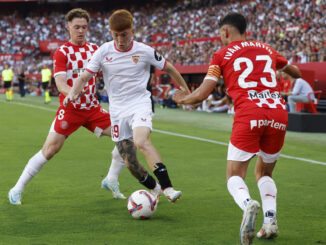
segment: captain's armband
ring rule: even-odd
[[[210,79],[216,81],[218,81],[220,77],[221,73],[220,67],[217,65],[210,65],[208,69],[207,73],[205,77],[205,79]]]

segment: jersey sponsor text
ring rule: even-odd
[[[270,108],[275,108],[286,109],[285,105],[281,96],[278,91],[270,92],[270,90],[266,90],[259,92],[258,92],[254,90],[249,90],[248,93],[248,99],[249,99],[254,102],[256,102],[256,105],[259,107],[265,107],[262,105],[265,105]]]
[[[256,127],[259,128],[263,127],[264,126],[269,127],[283,131],[287,130],[286,129],[286,124],[280,123],[273,120],[251,120],[250,122],[250,126],[251,130]]]

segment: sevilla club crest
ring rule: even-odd
[[[133,62],[136,64],[139,62],[140,58],[140,56],[138,55],[133,55],[132,58]]]

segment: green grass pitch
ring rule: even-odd
[[[156,108],[152,141],[161,154],[166,165],[175,188],[183,191],[183,197],[175,204],[169,203],[165,197],[161,198],[156,212],[150,220],[141,221],[133,219],[128,213],[125,200],[115,200],[110,193],[100,188],[101,181],[107,173],[114,144],[108,137],[98,138],[82,128],[67,139],[60,153],[50,160],[26,188],[23,197],[23,206],[10,205],[7,196],[8,191],[16,182],[29,158],[41,148],[46,137],[58,105],[57,97],[48,105],[43,105],[43,97],[28,97],[20,100],[16,94],[15,102],[5,103],[4,95],[0,96],[0,244],[7,245],[94,244],[105,245],[135,244],[154,245],[240,245],[238,235],[242,213],[227,191],[225,180],[227,146],[217,143],[222,142],[227,143],[231,132],[232,117],[224,114],[213,114]],[[274,240],[254,240],[254,244],[303,245],[326,244],[326,165],[326,134],[313,134],[288,132],[282,154],[273,174],[278,188],[278,220],[280,235]],[[144,188],[131,175],[125,168],[119,178],[121,191],[128,197],[133,191]],[[259,193],[253,174],[255,164],[253,160],[249,167],[246,181],[252,197],[260,201]],[[256,224],[256,231],[260,228],[263,219],[261,210]],[[210,141],[187,138],[187,136],[199,137]],[[290,159],[286,156],[308,159],[307,160]],[[146,165],[143,156],[139,154],[140,161]],[[181,135],[171,135],[163,132],[171,132]],[[318,161],[312,164],[310,160]]]

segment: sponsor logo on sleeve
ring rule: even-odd
[[[157,51],[154,51],[154,55],[156,60],[159,61],[163,60],[162,59],[161,53],[160,55]]]

